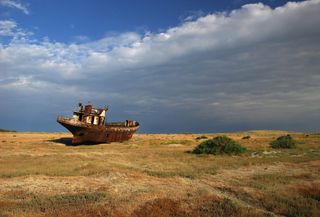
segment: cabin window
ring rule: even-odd
[[[98,116],[94,116],[93,119],[94,120],[93,123],[94,125],[98,125],[99,119],[99,117]]]
[[[85,121],[89,124],[92,123],[92,117],[91,116],[87,116],[87,121]]]

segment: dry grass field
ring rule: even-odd
[[[28,133],[4,132],[0,133],[0,216],[96,216],[131,217],[199,216],[203,217],[212,216],[320,216],[320,133],[290,133],[299,142],[296,149],[271,149],[268,144],[277,137],[289,133],[280,131],[250,131],[233,133],[216,134],[137,134],[129,141],[122,143],[74,146],[70,144],[71,133]],[[246,147],[249,151],[239,156],[230,156],[196,155],[189,152],[202,141],[196,137],[204,136],[211,138],[218,135],[227,135]],[[245,136],[250,136],[250,139],[241,139]]]

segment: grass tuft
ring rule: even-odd
[[[203,136],[196,137],[196,140],[207,139],[207,136],[201,135]]]
[[[22,201],[18,208],[22,209],[23,210],[38,210],[42,211],[59,208],[61,206],[67,207],[72,206],[79,206],[84,205],[89,203],[93,203],[101,201],[107,198],[106,194],[102,192],[86,192],[84,193],[55,195],[50,197],[40,197],[42,196],[34,195],[30,200]]]

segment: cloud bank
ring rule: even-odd
[[[21,28],[12,20],[0,20],[0,96],[5,105],[1,107],[2,127],[9,127],[21,130],[60,130],[53,121],[56,115],[62,112],[67,113],[79,101],[110,105],[112,119],[134,118],[140,121],[144,132],[205,132],[232,130],[259,129],[318,130],[320,102],[320,45],[319,41],[320,35],[320,0],[311,0],[297,3],[292,2],[280,7],[273,9],[261,3],[245,5],[236,10],[205,15],[195,20],[187,19],[179,26],[173,27],[161,32],[147,32],[143,34],[128,32],[116,35],[108,35],[99,40],[68,44],[47,39],[38,40],[28,31]],[[41,121],[37,126],[31,123],[35,120]]]
[[[29,15],[29,11],[27,7],[28,6],[26,6],[21,3],[17,1],[11,0],[0,0],[0,4],[3,6],[4,6],[15,9],[19,10],[24,13],[24,14]]]

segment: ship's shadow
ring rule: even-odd
[[[67,146],[79,146],[94,145],[98,145],[101,143],[90,143],[86,142],[88,143],[74,144],[72,142],[72,138],[68,137],[63,137],[61,138],[49,140],[47,140],[54,143],[58,143],[62,144],[61,143]]]
[[[57,143],[61,143],[67,146],[74,146],[76,145],[72,144],[72,138],[68,137],[63,137],[61,138],[49,140],[50,142]]]

